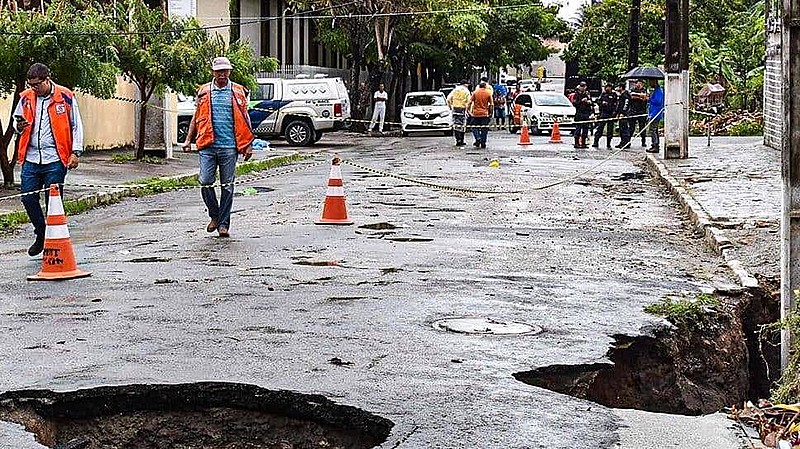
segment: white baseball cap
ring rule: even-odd
[[[224,57],[218,57],[213,59],[212,66],[212,71],[223,70],[232,70],[233,68],[228,58]]]

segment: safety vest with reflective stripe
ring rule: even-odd
[[[51,82],[53,87],[53,91],[50,103],[47,108],[53,137],[55,141],[57,152],[62,163],[66,166],[72,153],[73,137],[71,119],[74,94],[66,88]],[[20,93],[20,101],[22,108],[22,114],[27,122],[33,124],[36,116],[37,96],[36,92],[30,88]],[[18,141],[18,160],[24,162],[34,126],[27,126],[22,132]]]
[[[246,148],[253,143],[254,138],[249,119],[247,94],[244,87],[231,81],[232,95],[231,94],[234,123],[234,135],[238,153],[244,153]],[[197,103],[195,115],[195,124],[197,132],[196,143],[199,150],[211,146],[215,139],[212,122],[211,103],[210,96],[211,82],[200,87],[197,94]]]

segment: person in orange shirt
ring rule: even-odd
[[[472,130],[475,141],[473,144],[475,147],[486,148],[486,142],[488,134],[488,127],[493,109],[493,103],[492,94],[487,88],[487,83],[482,81],[471,97],[467,106],[467,110],[471,113],[473,126]]]

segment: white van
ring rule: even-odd
[[[308,146],[318,141],[324,133],[342,129],[352,113],[348,92],[341,78],[314,77],[293,79],[265,78],[256,79],[260,88],[250,94],[249,114],[254,133],[260,137],[270,137],[281,136],[293,145]]]

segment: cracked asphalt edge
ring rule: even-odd
[[[721,228],[715,226],[710,216],[690,193],[684,183],[680,181],[670,174],[668,167],[654,154],[646,154],[646,162],[651,171],[661,183],[665,185],[671,194],[678,202],[696,230],[704,235],[706,241],[714,252],[721,256],[729,268],[738,278],[740,286],[750,290],[760,287],[758,281],[734,256],[732,250],[734,245]]]

